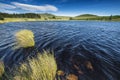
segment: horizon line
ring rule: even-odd
[[[60,14],[50,13],[50,12],[41,12],[41,13],[34,13],[34,12],[24,12],[24,13],[7,13],[7,12],[0,12],[0,13],[7,13],[7,14],[27,14],[27,13],[33,13],[33,14],[51,14],[56,16],[67,16],[67,17],[76,17],[77,16],[89,14],[88,15],[95,15],[95,16],[111,16],[112,15],[112,16],[115,16],[119,14],[113,15],[112,14],[111,15],[98,15],[98,14],[92,14],[92,13],[82,13],[82,14],[78,14],[78,15],[70,15],[69,13],[68,15],[64,15],[64,14],[62,15],[62,14],[59,15]],[[120,15],[120,14],[119,15]]]

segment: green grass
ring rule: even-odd
[[[86,20],[90,19],[97,18],[96,16],[83,16],[81,17],[73,17],[73,20]]]
[[[112,21],[120,21],[120,18],[116,19],[112,19]]]

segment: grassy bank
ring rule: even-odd
[[[70,20],[80,20],[93,21],[91,20],[96,21],[120,21],[120,18],[114,19],[116,18],[114,18],[110,20],[109,17],[75,17]]]
[[[109,20],[103,19],[102,19],[99,17],[100,18],[92,17],[87,18],[89,17],[75,17],[71,19],[67,17],[68,18],[58,19],[42,19],[28,18],[5,18],[4,20],[0,20],[0,24],[4,23],[13,22],[21,22],[34,21],[68,21],[75,20],[79,21],[83,20],[88,21],[120,21],[120,18],[116,19]]]
[[[88,20],[92,21],[90,20],[101,21],[120,21],[120,15],[116,15],[104,16],[100,16],[92,14],[84,14],[73,17],[67,16],[57,16],[53,14],[46,13],[42,14],[29,13],[21,14],[12,14],[4,13],[0,13],[0,23],[13,22],[29,21],[62,21],[77,20]]]
[[[0,24],[1,23],[14,22],[21,22],[24,21],[22,22],[27,21],[43,21],[45,19],[40,19],[36,18],[38,19],[34,18],[5,18],[4,20],[0,20]]]
[[[40,21],[40,19],[34,19],[30,18],[32,19],[24,18],[5,18],[4,20],[0,20],[0,23],[5,23],[10,22],[14,22],[27,21]]]
[[[42,18],[41,19],[37,18],[5,18],[4,20],[0,20],[0,23],[15,22],[21,22],[34,21],[68,21],[70,19],[68,17],[60,18],[62,17],[57,17],[57,19]]]

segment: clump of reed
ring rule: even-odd
[[[15,49],[17,49],[21,47],[23,48],[32,47],[35,45],[34,37],[34,33],[30,30],[28,30],[24,29],[26,30],[21,30],[15,33],[16,43]]]
[[[41,53],[37,53],[37,57],[28,58],[27,61],[26,61],[22,63],[21,64],[18,68],[18,66],[14,69],[15,70],[9,73],[11,74],[5,72],[5,77],[10,80],[56,80],[56,75],[60,76],[64,76],[66,74],[62,71],[58,71],[56,74],[57,68],[57,66],[53,53],[51,53],[48,51],[44,51]],[[34,33],[32,31],[28,30],[19,30],[21,31],[16,32],[15,36],[16,40],[16,44],[15,48],[17,49],[22,47],[23,48],[34,47],[35,45],[34,37]],[[78,79],[75,75],[71,74],[73,75],[68,75],[66,78],[66,79],[71,80],[78,80]],[[2,66],[4,65],[0,66],[0,77],[2,77],[2,75],[4,72],[4,66]]]
[[[13,70],[9,70],[8,72],[4,72],[4,67],[3,63],[0,62],[0,78],[2,78],[3,73],[5,74],[4,77],[5,79],[16,80],[55,80],[55,78],[57,67],[55,59],[53,54],[52,54],[48,51],[43,51],[43,53],[38,53],[37,56],[37,57],[32,58],[28,58],[27,61],[26,61],[22,63],[21,64],[18,68],[18,66]],[[34,37],[34,33],[30,30],[23,29],[25,30],[21,30],[15,33],[15,35],[14,35],[16,40],[15,44],[14,49],[23,48],[25,49],[29,47],[34,47],[35,45]],[[36,50],[36,48],[32,48],[34,49]],[[37,51],[35,51],[37,52],[39,51]]]
[[[0,61],[0,80],[4,72],[4,65],[2,61]]]
[[[16,80],[20,79],[21,80],[55,80],[55,78],[57,67],[55,59],[53,54],[49,54],[51,53],[47,51],[45,51],[42,53],[37,55],[37,58],[29,59],[27,60],[29,61],[22,64],[21,65],[17,72],[16,71],[16,76],[13,78]]]

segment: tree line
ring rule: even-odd
[[[4,18],[40,18],[42,17],[38,14],[32,13],[18,14],[14,14],[2,13],[0,11],[0,20],[4,20]]]
[[[42,14],[30,13],[14,14],[16,13],[13,14],[5,13],[0,12],[0,20],[4,20],[4,18],[43,18],[44,16],[45,19],[49,19],[47,18],[52,19],[57,19],[57,17],[55,15],[46,13]],[[118,20],[116,19],[120,20],[120,15],[116,15],[104,16],[100,16],[89,14],[83,14],[81,18],[81,16],[77,16],[77,18],[75,17],[71,17],[68,19],[73,20],[113,20],[115,19]],[[83,16],[87,18],[82,18]],[[88,16],[93,16],[91,17]]]
[[[109,21],[113,20],[117,19],[115,20],[120,20],[120,15],[112,15],[108,16],[99,16],[87,17],[85,15],[85,19],[82,15],[82,18],[81,16],[75,17],[70,17],[70,20],[108,20],[106,21],[110,20]]]

